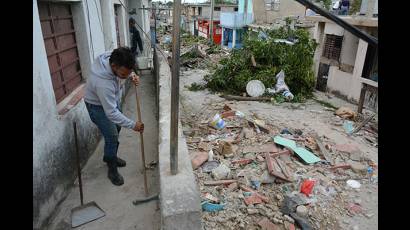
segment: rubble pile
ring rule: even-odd
[[[279,127],[256,114],[245,114],[235,109],[235,102],[210,103],[199,114],[183,115],[183,124],[195,176],[201,193],[204,229],[340,229],[339,223],[336,217],[346,215],[352,216],[361,215],[370,218],[374,215],[362,205],[357,193],[365,183],[377,187],[377,165],[362,154],[357,146],[347,143],[340,146],[325,136],[320,136],[308,130]],[[371,120],[357,134],[365,132],[375,126]],[[346,118],[335,115],[339,119],[350,119]]]

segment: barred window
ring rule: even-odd
[[[323,53],[323,57],[325,57],[334,60],[339,61],[341,50],[342,46],[343,36],[332,35],[330,34],[326,34],[325,45],[324,43]]]

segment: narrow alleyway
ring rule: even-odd
[[[134,199],[144,197],[144,191],[139,134],[131,130],[122,128],[120,135],[120,143],[118,155],[127,162],[127,167],[118,169],[125,179],[124,185],[118,187],[111,184],[107,177],[107,169],[106,164],[102,162],[104,142],[102,138],[96,150],[84,167],[82,172],[84,199],[84,204],[94,200],[105,212],[107,216],[79,227],[76,229],[87,230],[108,230],[119,229],[126,230],[151,229],[155,230],[160,229],[160,211],[157,201],[153,201],[135,206],[131,203]],[[155,81],[151,74],[145,74],[141,76],[141,84],[138,88],[141,104],[142,119],[145,125],[144,140],[145,138],[145,152],[146,164],[158,160],[158,128],[155,114],[156,109],[155,104]],[[71,229],[71,224],[70,213],[72,208],[80,205],[80,198],[77,180],[65,201],[58,207],[48,230],[54,230]],[[136,106],[135,89],[133,85],[127,94],[123,108],[125,115],[131,118],[135,119],[136,115]],[[148,185],[150,195],[159,192],[158,177],[158,170],[156,168],[152,170],[147,170]]]

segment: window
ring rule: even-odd
[[[341,50],[342,46],[343,36],[332,35],[330,34],[326,34],[325,42],[323,50],[323,57],[334,60],[339,61]]]
[[[238,11],[238,7],[235,7],[234,10],[236,13]]]
[[[116,34],[117,38],[117,47],[120,47],[121,46],[120,37],[119,20],[119,11],[118,13],[120,6],[119,4],[114,4],[115,21]]]
[[[77,47],[75,31],[72,14],[71,5],[64,3],[39,2],[38,6],[42,31],[44,40],[52,83],[57,103],[61,102],[66,97],[72,92],[81,84],[83,79],[80,64],[79,56]]]
[[[221,11],[221,7],[214,7],[214,11]]]
[[[198,15],[202,15],[202,7],[198,7]]]
[[[279,9],[280,4],[280,0],[265,0],[265,10],[270,11],[279,11],[280,7]]]

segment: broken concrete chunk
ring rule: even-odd
[[[199,167],[205,162],[208,160],[208,153],[206,152],[195,152],[191,159],[192,168],[195,170]]]
[[[234,182],[235,183],[230,184],[227,189],[228,192],[232,192],[238,189],[239,188],[238,183]]]
[[[356,162],[353,161],[350,163],[352,171],[359,174],[366,174],[367,172],[367,167],[363,164]]]
[[[246,139],[250,139],[254,137],[255,136],[255,132],[251,129],[247,128],[243,128],[244,135]]]
[[[231,171],[229,167],[224,164],[220,164],[217,168],[213,169],[211,173],[212,177],[217,180],[228,179],[229,176]]]
[[[260,179],[263,184],[270,184],[275,182],[276,178],[277,177],[272,176],[267,170],[261,175]]]
[[[307,210],[306,206],[302,205],[298,205],[300,206],[297,206],[296,211],[297,214],[302,217],[306,217],[308,213],[308,208]]]
[[[247,211],[249,215],[258,214],[259,212],[259,210],[257,209],[252,208],[248,208]]]

